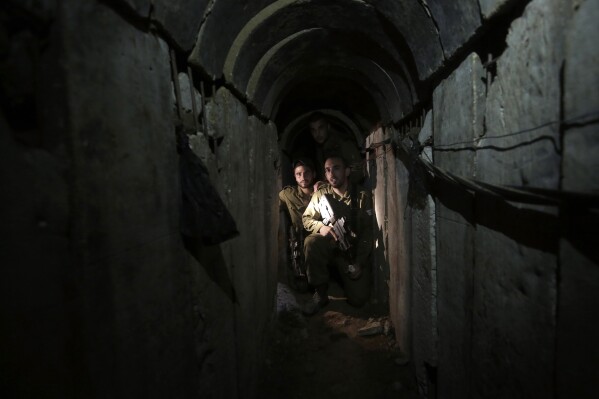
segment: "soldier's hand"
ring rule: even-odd
[[[335,233],[333,228],[330,226],[323,226],[319,231],[319,232],[321,235],[326,237],[328,235],[332,236],[335,241],[337,241],[338,238]]]

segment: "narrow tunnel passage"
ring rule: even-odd
[[[599,1],[550,0],[168,0],[5,0],[0,6],[0,296],[0,389],[6,397],[67,398],[141,397],[146,398],[251,398],[286,390],[290,395],[461,397],[593,397],[597,390],[599,278],[597,200],[599,76],[597,72]],[[318,147],[307,128],[313,111],[325,113],[341,136],[356,143],[366,176],[362,183],[373,199],[372,282],[370,299],[362,309],[347,306],[340,287],[331,282],[331,302],[309,319],[286,314],[277,320],[277,293],[288,280],[287,231],[278,209],[278,191],[294,183],[292,163],[299,156],[317,159]],[[391,333],[362,338],[357,332],[372,317]],[[326,363],[332,350],[338,350],[340,364]],[[298,366],[306,379],[293,379]],[[366,368],[357,379],[351,372]]]

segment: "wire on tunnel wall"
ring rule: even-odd
[[[387,147],[383,153],[376,156],[371,161],[382,156],[393,149],[397,149],[401,158],[407,158],[408,169],[418,167],[423,168],[431,179],[439,179],[450,184],[459,186],[471,192],[495,197],[509,201],[530,204],[558,206],[566,205],[587,208],[599,208],[599,195],[594,193],[587,193],[522,186],[492,184],[469,178],[462,177],[436,166],[426,153],[422,152],[423,146],[408,134],[399,140],[388,139],[383,141],[371,144],[368,149],[372,151],[381,146]],[[563,126],[579,126],[596,122],[599,118],[599,112],[594,112],[581,115],[562,121],[551,121],[535,127],[499,136],[483,137],[475,140],[432,146],[433,149],[442,151],[449,147],[466,144],[475,144],[484,139],[494,139],[518,135],[534,131],[544,127],[559,124]],[[476,150],[476,147],[456,148],[455,151],[466,150]],[[422,158],[421,153],[428,159]]]
[[[440,150],[440,151],[460,145],[471,144],[475,144],[484,139],[485,140],[498,139],[520,135],[538,130],[553,125],[559,125],[564,127],[577,126],[593,123],[599,121],[599,111],[581,115],[564,120],[557,120],[544,123],[534,127],[506,134],[494,136],[484,136],[477,139],[466,141],[444,144],[434,145],[432,150]],[[452,150],[461,150],[476,149],[473,147],[465,147],[454,149]]]

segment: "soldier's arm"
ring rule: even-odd
[[[279,192],[279,209],[280,211],[287,210],[287,205],[286,203],[284,194],[285,190],[284,189]]]
[[[288,201],[286,197],[285,189],[284,189],[279,192],[279,212],[280,216],[282,214],[281,218],[287,221],[287,223],[291,223],[292,222],[289,207]]]
[[[356,247],[356,263],[362,267],[366,267],[366,262],[372,250],[374,234],[373,231],[372,224],[373,204],[371,196],[365,192],[360,192],[360,208],[358,212],[358,227]]]
[[[304,228],[308,231],[312,233],[319,233],[321,228],[325,225],[322,222],[322,217],[319,211],[319,207],[318,205],[320,197],[319,193],[314,193],[307,207],[302,216],[302,220]]]

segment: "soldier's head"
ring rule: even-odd
[[[329,122],[324,114],[320,112],[315,112],[310,115],[308,122],[309,124],[310,132],[314,140],[319,144],[321,144],[325,142],[329,135],[329,130],[330,126]]]
[[[330,154],[326,156],[324,167],[326,179],[333,188],[342,189],[346,188],[349,180],[348,180],[351,170],[346,160],[339,154]]]
[[[314,168],[313,164],[309,159],[303,158],[299,158],[293,162],[294,177],[298,185],[302,188],[308,188],[312,186],[315,176]]]

